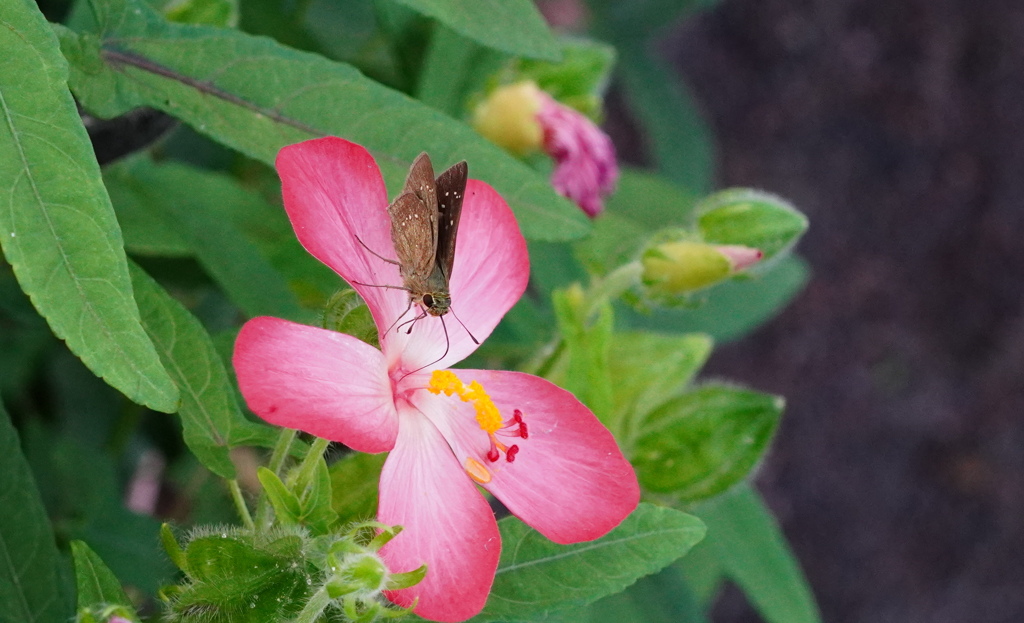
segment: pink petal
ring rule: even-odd
[[[517,372],[460,369],[454,371],[464,383],[479,381],[506,419],[511,419],[515,409],[519,409],[527,425],[528,439],[506,436],[499,432],[498,439],[507,446],[516,445],[520,448],[510,464],[503,454],[496,463],[487,461],[485,454],[489,446],[487,436],[476,423],[471,405],[458,402],[457,397],[447,398],[453,406],[446,421],[438,421],[437,411],[424,410],[434,419],[458,458],[472,456],[489,467],[492,477],[484,487],[501,500],[512,513],[553,541],[564,544],[596,539],[618,525],[639,503],[639,488],[634,471],[619,449],[614,438],[592,413],[570,393],[541,378]]]
[[[341,442],[359,451],[374,453],[390,450],[395,443],[398,422],[390,382],[381,352],[352,336],[269,317],[256,317],[244,325],[236,341],[233,362],[241,391],[250,409],[269,423],[304,431],[320,437]]]
[[[375,256],[370,250],[388,259],[396,258],[390,235],[390,220],[387,213],[388,197],[380,171],[371,155],[361,146],[337,137],[325,137],[284,147],[277,156],[276,167],[282,182],[284,205],[298,238],[307,251],[330,267],[349,283],[366,301],[380,330],[384,332],[406,308],[409,296],[402,290],[372,286],[402,286],[397,267]]]
[[[557,192],[575,202],[592,218],[603,212],[603,198],[614,190],[619,175],[614,145],[608,136],[585,115],[546,96],[536,119],[544,130],[544,150],[557,162],[552,178],[552,183]]]
[[[715,245],[715,249],[723,255],[729,260],[733,271],[741,271],[752,266],[761,260],[764,254],[760,249],[739,245]]]
[[[401,420],[398,439],[384,466],[381,478],[378,520],[386,524],[403,526],[404,530],[380,551],[392,572],[410,571],[426,563],[428,567],[425,579],[414,587],[388,593],[389,598],[399,605],[408,606],[418,599],[414,612],[424,618],[440,621],[461,621],[476,615],[484,606],[493,580],[500,553],[500,538],[495,519],[488,505],[467,476],[438,431],[424,416],[409,408],[404,408],[399,411]]]
[[[444,318],[444,328],[439,318],[430,317],[417,321],[410,336],[401,335],[404,351],[402,355],[405,370],[411,370],[436,362],[431,368],[445,368],[465,358],[477,348],[466,329],[482,343],[525,290],[529,276],[529,260],[525,241],[512,212],[502,197],[486,183],[471,179],[468,183],[458,235],[455,259],[450,282],[452,309]],[[445,327],[450,345],[448,353],[440,362],[436,361],[445,351]]]

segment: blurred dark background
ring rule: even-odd
[[[756,480],[787,534],[819,600],[825,620],[834,623],[1024,621],[1024,244],[1024,4],[1016,0],[727,0],[689,20],[662,42],[661,51],[693,90],[719,145],[717,185],[759,187],[790,199],[811,218],[811,228],[799,248],[814,270],[807,288],[779,317],[752,335],[718,349],[706,371],[786,396],[789,405],[773,451]],[[759,621],[737,591],[728,591],[715,609],[718,623]]]

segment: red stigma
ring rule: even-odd
[[[516,445],[512,445],[507,449],[506,454],[506,460],[510,463],[514,462],[515,457],[519,450],[519,447]]]
[[[526,423],[520,420],[519,425],[519,434],[521,438],[526,439],[528,438],[528,432]]]
[[[497,448],[492,444],[491,448],[487,451],[486,458],[491,462],[496,462],[500,458],[500,454]]]

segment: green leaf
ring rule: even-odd
[[[76,584],[78,593],[78,610],[92,609],[98,606],[120,605],[129,609],[134,614],[131,602],[125,593],[119,581],[102,560],[84,541],[74,540],[71,544],[72,554],[74,563]]]
[[[123,233],[125,248],[134,255],[174,257],[189,257],[196,254],[172,216],[166,210],[155,209],[151,202],[153,197],[148,188],[138,182],[127,165],[120,163],[107,167],[103,172],[103,179]]]
[[[312,591],[310,571],[302,553],[302,539],[297,536],[259,536],[259,540],[272,539],[266,542],[254,543],[250,537],[226,531],[222,533],[193,539],[185,549],[190,580],[171,596],[168,608],[178,616],[190,615],[189,621],[203,620],[228,621],[235,623],[260,623],[289,620],[296,616]],[[205,613],[209,618],[195,619],[196,613]]]
[[[0,402],[0,481],[0,505],[4,510],[0,514],[0,621],[49,623],[69,620],[72,615],[69,596],[62,594],[58,574],[59,559],[51,526],[30,469],[21,450],[18,435]]]
[[[693,212],[699,198],[698,194],[694,191],[678,185],[664,176],[653,172],[627,168],[623,170],[615,193],[609,197],[606,210],[627,217],[652,231],[673,225],[680,226],[689,224],[692,220]]]
[[[694,517],[673,509],[641,503],[639,507],[617,527],[605,536],[594,541],[569,545],[559,545],[549,541],[512,516],[499,521],[503,543],[501,557],[491,594],[481,614],[471,621],[530,621],[561,609],[581,606],[621,590],[643,576],[659,570],[684,554],[703,537],[706,528]]]
[[[266,495],[274,509],[275,516],[282,525],[297,525],[302,511],[301,503],[298,498],[281,480],[272,470],[262,466],[258,468],[257,475]]]
[[[702,334],[673,335],[644,332],[621,332],[613,335],[609,355],[610,378],[615,379],[612,385],[614,408],[611,429],[626,448],[631,447],[636,432],[634,428],[638,419],[659,405],[681,393],[706,361],[711,352],[713,342],[710,337]],[[658,362],[655,367],[650,362]]]
[[[543,17],[530,0],[396,0],[401,3],[425,15],[432,17],[457,32],[486,46],[521,56],[554,60],[558,58],[560,53],[558,44],[548,27]]]
[[[678,80],[675,73],[663,62],[654,58],[641,46],[619,46],[619,75],[622,81],[626,97],[650,142],[649,148],[660,172],[672,181],[696,192],[708,192],[712,185],[715,157],[711,132],[698,109],[688,88]]]
[[[428,45],[417,85],[417,99],[457,119],[465,117],[473,94],[484,90],[487,83],[509,59],[508,55],[477,44],[443,25],[437,25]]]
[[[687,584],[697,601],[703,609],[708,610],[713,606],[712,600],[718,595],[718,591],[725,579],[725,571],[722,563],[711,546],[706,545],[709,539],[699,544],[683,559],[679,561],[674,565],[682,572]]]
[[[332,500],[331,479],[326,462],[322,456],[306,481],[301,480],[297,481],[294,488],[299,496],[301,507],[300,522],[309,527],[314,535],[329,534],[329,528],[337,521],[337,515],[331,505]]]
[[[821,619],[812,593],[775,520],[757,493],[746,484],[727,494],[702,504],[694,512],[707,522],[709,536],[700,547],[709,549],[721,563],[727,573],[742,589],[755,607],[768,623],[820,623]]]
[[[18,285],[12,271],[0,254],[0,326],[5,327],[0,333],[0,395],[13,396],[31,390],[30,379],[35,373],[43,354],[55,346],[55,340],[44,320],[40,317]]]
[[[160,555],[155,537],[160,523],[151,517],[129,511],[123,504],[123,486],[119,484],[112,458],[104,451],[84,442],[79,436],[29,428],[25,437],[26,456],[30,458],[54,524],[62,541],[77,539],[87,542],[124,584],[134,586],[147,593],[154,593],[172,571],[165,557]]]
[[[175,22],[233,27],[238,24],[239,14],[238,0],[149,0],[150,4],[157,9],[170,20]]]
[[[749,189],[731,189],[716,193],[702,200],[697,208],[699,228],[706,242],[721,244],[738,244],[757,248],[763,251],[766,260],[791,248],[808,228],[807,218],[782,198],[766,193]]]
[[[178,400],[177,392],[141,327],[132,294],[120,232],[103,185],[93,151],[66,84],[67,64],[61,56],[54,35],[32,1],[5,2],[4,27],[0,29],[0,49],[4,50],[4,68],[0,75],[0,178],[6,206],[0,210],[0,245],[18,280],[54,333],[93,371],[132,400],[160,411],[173,412]]]
[[[605,275],[617,268],[637,258],[641,248],[651,237],[652,231],[632,220],[619,214],[607,211],[600,219],[596,220],[590,236],[574,246],[574,255],[583,266],[595,275]]]
[[[651,54],[649,42],[682,16],[708,6],[716,0],[633,0],[626,2],[611,0],[589,0],[589,4],[594,13],[593,30],[603,39],[615,45],[620,55],[618,74],[624,87],[624,94],[650,142],[649,149],[659,170],[672,180],[691,190],[703,193],[711,190],[714,167],[713,137],[690,92],[668,65]]]
[[[527,238],[565,240],[583,235],[590,225],[577,207],[554,192],[548,180],[482,137],[466,125],[367,78],[352,67],[282,46],[271,40],[235,31],[200,26],[168,24],[136,0],[95,0],[104,39],[56,26],[64,53],[72,64],[70,84],[84,106],[98,116],[113,116],[145,104],[174,115],[217,141],[271,165],[282,146],[333,133],[361,144],[373,152],[393,192],[400,188],[411,160],[422,151],[428,151],[439,169],[460,159],[468,160],[472,176],[492,184],[512,206]]]
[[[312,475],[311,480],[307,485],[306,494],[303,498],[304,510],[304,522],[314,530],[314,534],[327,534],[330,528],[337,520],[338,516],[331,506],[332,500],[332,482],[326,461],[322,457]]]
[[[661,176],[633,169],[624,169],[621,175],[616,192],[608,200],[605,212],[600,219],[596,220],[589,236],[575,245],[575,255],[589,270],[598,274],[604,274],[638,257],[642,248],[656,232],[668,227],[690,226],[692,219],[692,212],[697,200],[696,195],[681,188]]]
[[[226,371],[209,336],[198,320],[139,268],[132,264],[131,273],[140,308],[143,313],[143,324],[156,345],[162,360],[181,390],[182,400],[179,412],[182,419],[185,440],[191,450],[211,471],[225,478],[235,478],[235,470],[229,456],[230,448],[245,445],[273,446],[276,436],[274,428],[249,421],[242,415]]]
[[[376,516],[378,500],[378,485],[382,468],[388,454],[367,454],[354,452],[329,466],[331,481],[332,507],[338,515],[338,524],[345,524],[370,519]]]
[[[111,195],[120,202],[116,207],[120,215],[125,210],[135,214],[146,212],[176,234],[195,255],[205,269],[239,307],[249,316],[267,315],[297,320],[310,320],[313,314],[304,310],[286,280],[255,243],[236,224],[236,215],[265,214],[270,210],[258,195],[241,187],[236,181],[225,175],[207,172],[177,163],[157,164],[143,157],[112,167],[113,171],[105,176],[110,186],[116,188]],[[286,235],[299,245],[285,219]]]
[[[560,40],[562,59],[556,62],[520,59],[513,80],[530,79],[536,82],[540,88],[559,101],[576,109],[596,119],[601,119],[603,103],[602,98],[609,81],[616,57],[615,49],[609,45],[592,40],[577,38]]]
[[[562,335],[564,344],[564,368],[556,368],[547,378],[573,393],[603,421],[612,415],[612,390],[609,373],[608,352],[613,333],[614,315],[610,304],[601,305],[594,313],[595,317],[591,318],[588,302],[584,300],[582,290],[575,286],[570,286],[567,290],[557,291],[552,295],[559,329]]]
[[[698,388],[668,402],[651,412],[640,424],[641,435],[636,441],[632,461],[637,471],[638,480],[645,489],[657,493],[669,494],[676,499],[686,501],[705,499],[722,492],[746,477],[768,447],[778,423],[784,404],[780,397],[723,386],[710,385]]]
[[[660,572],[640,579],[634,584],[622,592],[602,599],[590,605],[588,611],[587,623],[710,623],[678,568],[678,563],[665,568]],[[687,561],[693,555],[691,551],[681,562]]]

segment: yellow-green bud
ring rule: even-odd
[[[530,80],[500,87],[491,93],[475,110],[473,116],[473,126],[482,135],[498,145],[516,154],[524,155],[541,147],[543,140],[543,130],[536,117],[541,108],[543,100],[541,91],[537,85]]]
[[[641,259],[644,269],[641,281],[655,294],[681,295],[707,287],[754,263],[762,257],[759,250],[736,245],[720,246],[690,241],[672,241],[657,245],[647,250]]]

